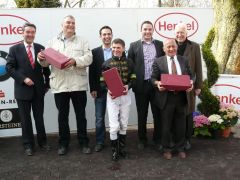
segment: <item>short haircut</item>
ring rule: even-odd
[[[187,25],[184,23],[181,22],[179,23],[175,26],[175,32],[176,34],[176,30],[181,29],[183,29],[187,34]]]
[[[63,20],[63,21],[68,18],[75,20],[74,16],[70,15],[68,15],[64,17]]]
[[[118,38],[117,38],[113,40],[112,43],[113,44],[121,44],[123,48],[124,46],[125,48],[125,43],[122,39]]]
[[[23,27],[22,28],[24,32],[25,30],[25,28],[28,27],[33,27],[35,30],[36,32],[36,26],[34,24],[27,22],[23,25]]]
[[[175,43],[173,44],[176,45],[177,48],[178,46],[175,40],[176,39],[171,38],[167,38],[169,39],[165,39],[164,43],[163,41],[163,46],[165,49],[166,45],[167,44],[171,42]]]
[[[147,20],[148,21],[144,21],[141,25],[141,31],[143,26],[145,24],[150,24],[153,28],[153,26],[152,22]]]
[[[112,35],[112,31],[111,27],[107,26],[104,26],[100,28],[99,33],[101,35],[103,29],[109,29],[111,32]]]

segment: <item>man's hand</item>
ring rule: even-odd
[[[65,68],[68,68],[76,65],[76,61],[72,58],[69,58],[69,61],[65,64]]]
[[[33,86],[34,84],[34,82],[29,78],[25,78],[24,81],[25,84],[29,86]]]
[[[115,99],[116,97],[112,95],[112,93],[109,89],[108,92],[112,99]]]
[[[94,100],[97,96],[97,91],[92,91],[91,94],[92,98],[94,98]]]
[[[128,85],[125,85],[124,88],[123,95],[127,95],[128,91]]]
[[[41,50],[37,55],[37,59],[38,57],[39,61],[43,61],[46,60],[46,59],[43,53],[42,52],[42,48]]]
[[[190,81],[191,87],[190,88],[185,91],[188,92],[192,91],[193,87],[193,81],[192,80]]]
[[[155,81],[155,84],[159,90],[160,91],[165,91],[166,89],[165,88],[161,86],[161,81]]]
[[[195,95],[198,96],[200,95],[201,91],[201,89],[195,89],[194,92],[195,90]]]

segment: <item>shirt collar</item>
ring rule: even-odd
[[[167,55],[166,57],[168,58],[166,59],[170,61],[171,59],[171,57]],[[176,56],[177,55],[173,56],[174,60],[178,59],[177,58]]]
[[[142,39],[141,40],[142,43],[148,44],[155,43],[155,39],[152,38],[152,40],[147,42]]]
[[[26,49],[28,48],[29,44],[24,41],[25,42],[23,42]],[[33,43],[31,43],[30,46],[33,47]]]

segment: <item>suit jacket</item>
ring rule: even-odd
[[[100,84],[100,78],[102,74],[102,65],[104,62],[104,55],[102,46],[95,48],[92,50],[93,60],[92,64],[89,67],[89,78],[90,92],[95,91],[97,91],[98,96],[100,96],[104,93],[108,91],[107,90],[103,88]]]
[[[134,64],[135,68],[136,76],[136,80],[135,87],[133,87],[133,91],[136,92],[140,93],[143,92],[145,68],[144,63],[144,58],[142,41],[141,39],[130,44],[130,47],[128,51],[128,58],[132,60]],[[165,54],[163,50],[163,44],[161,41],[155,40],[154,39],[154,44],[156,48],[156,58],[163,56]]]
[[[151,79],[153,85],[155,81],[161,81],[161,74],[169,74],[168,66],[167,62],[167,58],[166,56],[162,56],[162,57],[155,59],[154,63],[153,64],[153,70],[151,78]],[[155,101],[155,102],[158,107],[158,108],[163,109],[167,101],[168,91],[159,91],[157,87],[156,86]],[[184,75],[188,74],[190,77],[190,79],[193,79],[193,75],[192,74],[189,66],[188,61],[185,57],[178,55],[177,58],[178,62],[179,62],[182,73]],[[186,103],[187,102],[187,98],[186,93],[187,92],[183,91],[186,99]]]
[[[200,48],[198,44],[192,41],[190,41],[188,40],[183,56],[187,57],[188,61],[189,61],[189,65],[194,76],[195,76],[194,89],[201,89],[202,87],[203,80],[202,79],[202,61],[201,57]],[[195,109],[195,95],[194,91],[190,91],[192,92],[189,92],[187,97],[188,99],[189,104],[188,109],[188,114],[193,112]]]
[[[31,65],[23,42],[19,44],[15,45],[10,48],[7,58],[6,70],[15,81],[14,84],[14,90],[15,98],[21,100],[30,100],[35,96],[44,96],[46,88],[49,88],[49,79],[50,71],[48,67],[44,68],[38,63],[37,58],[37,54],[44,48],[41,44],[34,43],[35,59],[35,68],[33,69]],[[28,77],[34,82],[34,86],[28,86],[24,83],[24,79]]]

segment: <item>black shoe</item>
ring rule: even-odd
[[[25,148],[25,154],[28,156],[32,156],[33,154],[33,149],[29,147],[27,148]]]
[[[39,145],[40,149],[47,152],[50,151],[51,148],[50,147],[48,144],[43,144],[45,145]]]
[[[82,151],[83,154],[91,154],[91,150],[89,146],[83,146],[81,151]]]
[[[60,146],[58,150],[58,155],[66,155],[68,151],[68,148],[64,146]]]
[[[140,150],[144,150],[144,149],[146,146],[146,144],[142,142],[141,141],[138,145],[138,149]]]
[[[99,152],[103,150],[104,149],[104,145],[102,144],[96,144],[95,149],[96,152]]]
[[[190,150],[191,149],[191,145],[189,140],[188,139],[185,143],[184,149],[186,150]]]

